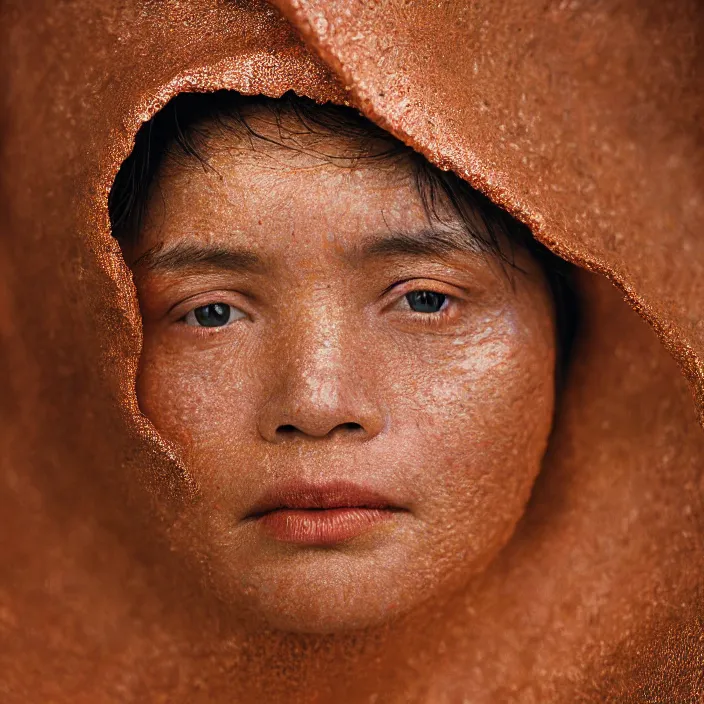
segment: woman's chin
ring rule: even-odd
[[[384,613],[376,603],[372,609],[360,604],[349,604],[345,609],[340,609],[333,605],[319,604],[314,605],[291,602],[276,603],[262,602],[257,605],[260,624],[272,630],[293,634],[326,635],[341,635],[358,631],[385,627],[392,623],[398,616],[391,607]]]
[[[396,554],[394,560],[389,554],[397,551],[380,549],[371,553],[347,554],[332,550],[315,550],[287,556],[274,562],[265,560],[256,565],[250,565],[237,574],[210,571],[208,581],[217,593],[220,603],[225,604],[232,615],[252,626],[295,633],[332,634],[385,626],[415,606],[425,595],[422,586],[402,567],[403,554]]]

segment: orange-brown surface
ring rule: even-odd
[[[7,0],[0,9],[3,110],[0,120],[0,279],[2,368],[0,458],[0,699],[5,702],[248,701],[694,702],[703,695],[701,621],[702,547],[702,431],[704,329],[700,321],[704,298],[702,80],[702,11],[697,2],[504,3],[277,0],[278,10],[262,2],[195,0],[54,3]],[[220,88],[278,96],[289,88],[316,99],[350,103],[436,163],[451,168],[532,227],[536,237],[562,256],[589,270],[579,277],[585,315],[546,461],[521,524],[498,558],[425,628],[394,642],[394,629],[344,638],[256,634],[239,640],[170,547],[169,531],[199,491],[186,466],[139,413],[133,388],[141,344],[139,312],[129,272],[109,231],[107,192],[139,126],[177,92]]]

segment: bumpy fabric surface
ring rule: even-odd
[[[80,0],[63,2],[5,0],[0,7],[3,112],[0,121],[0,298],[5,313],[0,317],[0,469],[0,699],[5,702],[224,701],[237,689],[240,657],[267,679],[272,654],[208,645],[189,646],[197,627],[172,620],[199,598],[168,551],[168,527],[194,492],[187,470],[139,412],[133,388],[142,335],[132,278],[110,233],[106,195],[140,125],[178,92],[221,88],[277,96],[290,89],[316,99],[350,104],[444,168],[451,168],[531,227],[537,239],[584,270],[579,279],[585,317],[544,470],[517,535],[482,580],[472,632],[448,631],[453,689],[446,701],[462,701],[466,678],[481,671],[488,702],[696,702],[704,695],[701,590],[704,574],[702,480],[704,438],[696,417],[704,418],[704,198],[704,9],[699,2],[530,2],[325,0],[227,1]],[[290,651],[275,662],[284,670],[298,654]],[[397,674],[379,672],[380,689]]]

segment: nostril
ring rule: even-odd
[[[359,423],[353,422],[346,422],[338,425],[331,429],[326,435],[342,430],[356,432],[363,431],[363,427]],[[316,434],[306,432],[306,430],[299,428],[292,424],[287,424],[277,427],[277,433],[284,434],[292,434],[296,433],[311,434]]]
[[[355,431],[362,430],[362,426],[358,423],[354,422],[349,422],[341,424],[336,428],[341,428],[347,430],[351,430]]]

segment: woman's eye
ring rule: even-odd
[[[447,299],[447,295],[427,290],[421,290],[419,291],[413,291],[405,295],[406,300],[413,311],[423,313],[437,313],[442,309]]]
[[[185,323],[192,326],[205,327],[223,327],[246,315],[243,312],[234,307],[224,303],[218,302],[198,307],[189,312],[183,319]]]

